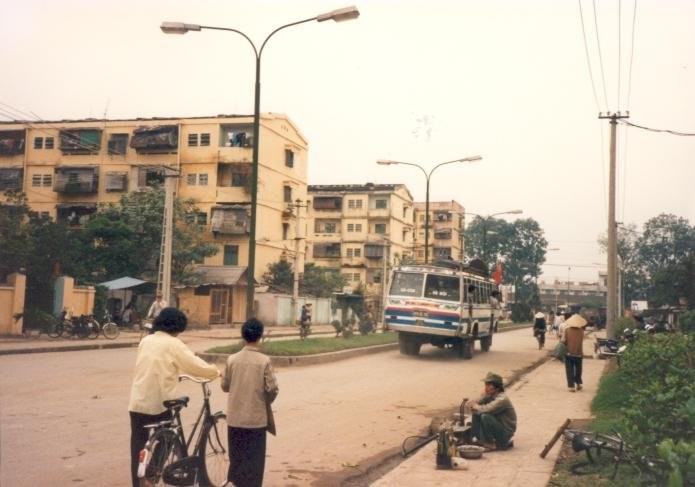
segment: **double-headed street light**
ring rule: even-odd
[[[377,164],[385,165],[398,164],[408,165],[416,167],[420,169],[426,177],[425,224],[425,264],[429,263],[429,198],[430,178],[433,172],[439,167],[443,165],[460,162],[471,162],[481,160],[481,156],[478,155],[444,162],[435,165],[428,173],[423,167],[418,164],[413,163],[389,160],[377,160]]]
[[[163,22],[160,27],[165,34],[184,34],[190,31],[199,31],[203,29],[212,30],[220,30],[234,32],[244,37],[252,47],[256,58],[253,126],[251,206],[247,276],[246,317],[250,319],[253,315],[256,233],[258,179],[259,157],[260,98],[261,58],[265,45],[274,34],[283,29],[293,26],[313,21],[321,22],[329,20],[333,20],[337,22],[355,19],[360,16],[357,8],[353,6],[335,10],[313,17],[283,25],[272,31],[265,39],[259,50],[247,35],[237,29],[221,27],[208,26],[178,22]]]
[[[494,213],[489,215],[482,215],[474,213],[468,212],[462,213],[465,215],[472,215],[480,218],[482,222],[482,258],[483,262],[487,265],[486,257],[487,257],[487,233],[493,233],[492,231],[488,231],[487,227],[487,223],[490,218],[497,216],[509,214],[522,214],[523,210],[519,209],[515,209],[506,211]]]

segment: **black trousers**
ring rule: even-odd
[[[155,415],[143,414],[130,411],[131,437],[130,443],[131,455],[131,474],[133,487],[138,487],[137,471],[139,462],[139,454],[148,439],[148,432],[144,427],[145,425],[169,419],[171,419],[171,415],[168,411]]]
[[[266,448],[266,428],[248,428],[228,427],[228,441],[230,461],[228,479],[237,487],[261,487],[263,483]]]
[[[583,359],[582,357],[578,357],[566,355],[565,358],[565,364],[567,383],[569,388],[574,388],[576,383],[576,385],[582,385],[582,363]]]

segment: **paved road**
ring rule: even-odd
[[[429,424],[429,418],[456,408],[463,397],[477,395],[481,389],[481,379],[489,369],[507,375],[526,367],[542,356],[527,329],[497,335],[490,353],[477,353],[472,361],[457,360],[448,352],[425,346],[420,357],[404,357],[394,351],[315,366],[281,368],[277,372],[281,392],[274,406],[279,435],[269,439],[265,486],[318,485],[337,485],[346,477],[364,470],[397,450],[405,436],[418,433]],[[128,450],[129,429],[127,413],[128,393],[135,348],[6,356],[0,357],[0,367],[4,372],[0,378],[0,484],[11,486],[56,485],[107,485],[117,487],[128,485]],[[182,384],[180,391],[193,397],[185,419],[192,421],[200,403],[200,392],[194,384]],[[224,407],[224,394],[216,387],[212,399],[214,409]],[[189,343],[195,349],[205,348],[206,342]]]

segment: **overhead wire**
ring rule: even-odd
[[[630,122],[624,119],[620,119],[619,122],[629,126],[649,131],[660,133],[667,133],[672,135],[681,136],[695,136],[695,133],[682,132],[669,129],[657,129],[644,126]]]
[[[579,9],[580,17],[580,22],[582,29],[582,33],[587,63],[588,70],[591,83],[592,90],[595,102],[597,111],[600,112],[601,110],[600,105],[597,94],[596,89],[589,53],[587,40],[582,7],[581,0],[578,0]]]
[[[593,8],[595,28],[597,44],[598,51],[599,57],[599,65],[601,73],[602,81],[602,85],[605,103],[606,111],[608,111],[609,106],[608,104],[607,91],[604,71],[603,66],[602,54],[599,33],[596,4],[595,0],[592,0],[593,4]]]

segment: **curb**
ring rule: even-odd
[[[93,344],[58,346],[44,346],[33,348],[31,348],[0,350],[0,356],[4,355],[27,354],[40,353],[61,352],[87,350],[104,349],[130,348],[138,346],[139,342],[115,343]]]
[[[377,345],[366,347],[356,348],[334,352],[328,352],[320,354],[316,354],[299,356],[270,356],[272,366],[312,365],[327,363],[363,355],[373,354],[398,348],[398,343],[390,343],[388,344]],[[230,354],[210,353],[195,353],[204,360],[219,365],[225,365]]]

